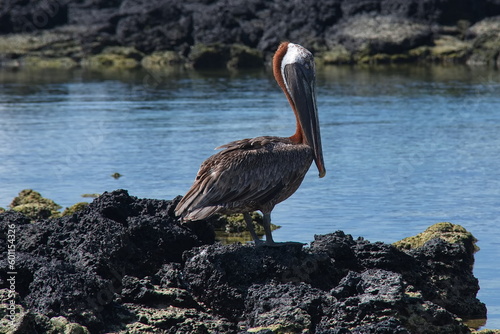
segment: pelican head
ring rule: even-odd
[[[324,177],[326,173],[324,165],[317,108],[316,104],[315,89],[315,67],[313,55],[306,49],[300,45],[288,42],[284,42],[280,44],[273,58],[273,70],[275,78],[285,94],[296,116],[297,124],[297,131],[290,139],[296,143],[306,144],[312,147],[314,155],[314,160],[319,172],[319,177]]]

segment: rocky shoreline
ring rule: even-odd
[[[314,52],[319,64],[369,64],[414,62],[500,66],[500,4],[495,0],[460,0],[449,2],[434,0],[370,0],[366,1],[330,0],[315,3],[255,0],[196,0],[180,2],[175,0],[148,1],[144,0],[57,0],[39,1],[7,0],[0,6],[0,68],[35,67],[75,68],[80,67],[96,69],[112,67],[123,69],[142,67],[153,69],[169,67],[186,67],[198,69],[215,68],[235,69],[261,67],[267,64],[280,41],[289,40],[303,45]]]
[[[405,239],[392,245],[379,242],[372,243],[362,238],[354,239],[340,231],[325,235],[318,235],[308,247],[294,242],[275,247],[216,243],[214,230],[208,222],[185,225],[180,223],[173,213],[179,197],[169,201],[131,197],[124,189],[100,195],[91,203],[57,218],[30,218],[19,211],[26,207],[0,212],[0,232],[6,235],[15,235],[12,255],[9,238],[0,238],[0,251],[10,256],[0,261],[3,268],[10,268],[11,273],[2,270],[0,295],[2,299],[0,333],[297,333],[472,333],[465,320],[486,318],[486,306],[476,298],[479,284],[472,271],[476,249],[474,237],[462,227],[448,223],[436,224],[417,236]]]

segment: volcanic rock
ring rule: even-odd
[[[11,291],[6,270],[1,273],[2,315],[8,314],[11,299],[16,313],[15,321],[0,323],[0,331],[19,334],[28,332],[47,333],[73,329],[82,333],[158,333],[191,333],[195,332],[240,333],[254,332],[271,333],[471,333],[461,320],[486,317],[486,308],[476,297],[479,285],[472,272],[475,239],[461,227],[446,222],[431,228],[432,237],[416,236],[420,242],[403,241],[396,246],[378,242],[372,243],[362,238],[354,239],[340,231],[316,237],[309,247],[296,243],[286,243],[273,247],[235,244],[223,245],[214,242],[214,232],[206,220],[187,225],[181,223],[173,213],[179,197],[169,201],[137,198],[129,195],[124,189],[100,195],[89,205],[69,216],[31,221],[21,213],[10,210],[0,214],[1,231],[15,228],[15,275],[15,291]],[[7,255],[7,238],[0,238],[0,251]],[[4,269],[9,265],[8,258],[0,260]]]
[[[41,1],[7,0],[0,7],[0,66],[86,67],[93,63],[87,59],[98,55],[109,47],[124,47],[146,57],[154,53],[175,52],[176,58],[169,54],[168,59],[180,59],[182,64],[199,69],[219,67],[238,68],[261,66],[267,62],[281,41],[288,40],[301,44],[315,53],[318,60],[328,64],[428,61],[437,62],[466,62],[470,64],[496,64],[498,41],[490,29],[479,28],[494,25],[500,12],[500,7],[497,0],[463,0],[451,1],[425,0],[332,0],[310,3],[279,0],[268,1],[262,0],[192,0],[188,1],[162,0],[153,1],[141,0],[87,0]],[[127,61],[108,61],[112,67],[122,63],[125,68],[134,67]],[[167,66],[180,66],[177,60],[163,62]],[[142,59],[135,59],[134,64],[140,64]]]

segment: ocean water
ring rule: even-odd
[[[474,272],[482,287],[477,297],[489,307],[486,328],[500,328],[500,204],[500,72],[486,68],[427,66],[346,67],[319,68],[317,75],[318,105],[327,176],[319,180],[314,164],[301,187],[291,198],[277,206],[273,212],[273,222],[283,227],[273,232],[276,241],[312,242],[314,235],[341,230],[356,237],[361,236],[371,241],[393,242],[421,232],[434,223],[447,221],[464,226],[479,240]],[[35,189],[64,207],[89,199],[80,195],[124,188],[133,196],[166,199],[184,194],[190,186],[202,161],[215,152],[214,148],[233,140],[264,135],[290,136],[295,130],[295,121],[287,101],[268,71],[237,72],[149,71],[116,72],[0,70],[0,207],[7,207],[21,189]],[[117,180],[110,176],[116,172],[124,175]]]

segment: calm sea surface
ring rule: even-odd
[[[374,241],[393,242],[421,232],[434,223],[446,221],[462,225],[476,236],[480,250],[476,255],[475,275],[480,279],[479,299],[488,305],[487,329],[500,327],[500,73],[489,69],[460,67],[398,67],[369,68],[333,67],[319,70],[317,76],[317,95],[327,176],[319,180],[314,165],[298,191],[288,200],[278,205],[273,212],[273,222],[283,227],[274,232],[275,240],[310,242],[314,236],[339,230]],[[0,71],[0,206],[6,208],[19,191],[26,188],[35,189],[64,207],[87,200],[80,195],[124,188],[133,196],[166,199],[184,194],[190,186],[202,161],[214,152],[213,148],[233,140],[262,135],[289,136],[295,131],[294,117],[283,94],[267,71],[240,73],[218,72],[144,72],[24,71]],[[118,179],[110,177],[116,171],[124,176]]]

